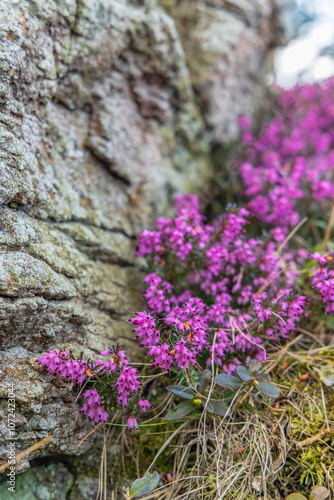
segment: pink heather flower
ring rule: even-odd
[[[79,381],[79,377],[81,381],[82,377],[84,377],[87,366],[87,361],[83,360],[77,361],[79,360],[72,360],[71,364],[70,365],[70,361],[65,362],[68,363],[68,369],[67,367],[68,373],[67,375],[71,381]]]
[[[325,265],[327,264],[327,260],[326,256],[319,253],[320,252],[316,252],[312,254],[310,254],[310,258],[314,260],[317,260],[321,265]]]
[[[259,322],[262,323],[266,320],[270,319],[272,314],[271,310],[268,308],[264,308],[262,304],[262,299],[257,297],[253,299],[254,306],[253,309],[257,316]]]
[[[132,323],[138,327],[133,330],[133,332],[136,333],[135,339],[141,339],[141,347],[145,346],[148,347],[152,345],[156,345],[160,339],[160,330],[156,330],[156,323],[154,318],[149,313],[145,312],[136,313],[136,317],[129,320]]]
[[[122,389],[122,391],[119,391],[119,393],[117,397],[118,402],[122,405],[125,406],[127,406],[127,401],[130,395],[130,391],[126,389]]]
[[[44,353],[37,361],[46,366],[49,372],[53,373],[60,376],[64,378],[68,378],[70,381],[75,382],[75,381],[81,384],[85,378],[85,372],[87,365],[87,361],[83,360],[74,360],[70,358],[68,353],[66,350],[61,352],[57,349]]]
[[[187,370],[189,369],[189,362],[193,365],[195,365],[196,361],[195,357],[195,353],[188,348],[186,346],[186,341],[184,340],[180,340],[176,345],[174,349],[175,351],[175,359],[179,368],[183,368]]]
[[[137,251],[136,255],[140,257],[144,257],[151,254],[155,255],[157,260],[161,259],[158,255],[162,253],[161,236],[158,232],[154,231],[144,230],[138,238]]]
[[[164,370],[169,370],[171,366],[173,363],[173,359],[170,353],[171,346],[165,343],[164,343],[160,346],[155,346],[151,347],[148,351],[148,356],[153,356],[155,357],[154,366],[156,367],[160,367]]]
[[[216,335],[216,339],[214,347],[214,361],[220,366],[224,365],[222,361],[225,357],[225,354],[233,350],[233,346],[232,341],[228,332],[223,330],[217,331]],[[211,363],[211,357],[209,357],[207,361],[208,367]],[[210,348],[210,352],[212,355],[213,347],[211,344]]]
[[[289,307],[289,315],[294,318],[296,319],[302,316],[303,314],[307,298],[306,296],[301,296],[296,299],[292,301]]]
[[[334,123],[332,109],[332,104],[334,93],[334,80],[330,79],[326,83],[310,85],[308,90],[303,86],[280,92],[280,113],[269,122],[266,122],[257,137],[253,136],[242,119],[240,124],[245,150],[246,161],[239,166],[240,172],[245,188],[245,194],[251,197],[249,205],[252,212],[261,222],[275,226],[276,230],[280,228],[287,234],[290,226],[295,226],[300,219],[300,214],[306,215],[314,205],[309,199],[313,199],[321,210],[321,204],[332,199],[334,195]],[[309,97],[304,99],[308,91]]]
[[[60,356],[59,349],[55,349],[54,351],[48,351],[41,356],[38,360],[41,364],[45,365],[49,371],[54,372],[56,372],[60,364],[63,360],[67,357],[63,355],[61,359]]]
[[[283,241],[287,233],[287,227],[277,227],[269,233],[265,242],[247,236],[250,212],[244,208],[226,213],[214,220],[211,226],[206,225],[200,212],[198,199],[193,196],[185,196],[177,199],[177,216],[173,219],[158,219],[157,226],[166,261],[157,272],[148,274],[145,280],[147,285],[145,297],[150,312],[136,313],[136,317],[130,320],[136,327],[134,332],[156,367],[169,370],[174,363],[179,369],[189,369],[204,347],[208,347],[208,333],[218,327],[220,331],[215,348],[215,360],[219,365],[231,353],[244,353],[259,358],[261,349],[261,339],[254,336],[254,326],[260,323],[263,333],[276,339],[289,333],[301,316],[296,314],[297,306],[288,311],[292,300],[289,296],[298,272],[298,263],[304,263],[308,255],[287,248],[282,256],[290,268],[282,275],[280,258],[277,253],[277,244]],[[293,204],[303,193],[295,184],[273,189],[273,196],[283,214],[283,209],[290,210],[291,220],[300,220]],[[264,182],[279,182],[280,154],[270,150],[267,155],[264,149],[265,158],[272,167]],[[178,283],[178,269],[182,270],[181,279],[177,296],[172,284],[163,280],[165,269],[171,276],[170,261],[175,268],[175,283]],[[293,178],[297,181],[305,178],[303,160],[299,158],[295,163]],[[247,166],[249,178],[256,177],[253,165]],[[187,258],[183,251],[189,256],[188,250],[195,253],[197,262]],[[121,393],[119,397],[125,402],[129,395]],[[268,204],[268,217],[271,210],[269,201],[264,197],[264,201]],[[273,131],[279,132],[280,127],[272,127]],[[264,291],[259,295],[257,291],[263,287]],[[286,192],[291,196],[291,200],[286,199]],[[238,328],[244,333],[238,335]],[[258,180],[262,182],[260,174]]]
[[[284,241],[286,237],[286,233],[281,229],[283,228],[277,227],[272,232],[272,233],[274,237],[275,241],[279,242],[283,242]]]
[[[251,125],[251,121],[249,117],[245,115],[240,115],[237,120],[237,123],[239,127],[243,130],[247,130],[250,129]]]
[[[131,392],[136,393],[138,390],[141,384],[137,377],[138,373],[136,369],[132,368],[128,365],[123,367],[123,369],[119,376],[117,383],[116,382],[115,387],[118,391],[118,398],[119,402],[125,406],[127,405],[127,400]]]
[[[146,408],[150,408],[151,406],[151,404],[146,400],[138,400],[138,404],[143,412],[146,413]]]
[[[313,198],[321,202],[325,200],[325,198],[333,199],[334,195],[334,187],[333,183],[327,180],[319,180],[319,181],[313,184],[312,188],[313,194]]]
[[[118,359],[119,357],[122,364],[123,365],[128,365],[129,363],[127,359],[127,358],[126,354],[124,350],[118,350],[117,353]]]
[[[325,310],[325,314],[334,314],[334,279],[333,258],[334,252],[331,250],[329,255],[322,255],[317,252],[311,255],[311,258],[318,261],[320,265],[314,272],[311,281],[312,285],[318,292],[321,297],[323,302],[326,306]]]
[[[101,352],[100,351],[100,355],[107,356],[112,355],[112,363],[110,363],[106,362],[104,368],[108,368],[115,364],[115,369],[118,363],[120,365],[127,365],[128,361],[125,353],[124,350],[122,350],[118,349],[117,352],[113,352],[108,349]],[[111,371],[114,371],[114,368],[111,368]],[[97,364],[102,364],[99,362],[97,362]]]
[[[82,397],[88,399],[87,403],[84,405],[80,411],[83,413],[87,413],[89,419],[94,421],[96,425],[100,422],[105,422],[108,418],[108,412],[104,411],[101,405],[101,400],[99,395],[96,389],[92,389],[85,392]]]
[[[199,209],[199,200],[197,196],[193,194],[189,194],[185,193],[187,194],[181,194],[176,196],[175,199],[175,205],[178,211],[178,213],[183,213],[181,212],[185,210],[188,211],[194,210],[196,213]]]
[[[79,385],[83,385],[82,384],[84,381],[86,377],[85,375],[80,375],[77,380],[77,382]]]
[[[154,273],[150,273],[152,274],[147,275],[144,282],[149,284],[144,296],[151,311],[155,313],[160,314],[166,310],[170,308],[168,299],[172,292],[173,288],[171,284],[167,282],[162,280],[159,276]]]
[[[116,368],[117,368],[117,364],[112,362],[113,361],[108,360],[105,362],[101,360],[97,360],[94,366],[94,370],[100,375],[104,373],[108,370],[112,373],[115,372]]]
[[[136,418],[135,418],[132,416],[131,415],[128,419],[127,423],[128,429],[128,431],[129,429],[132,433],[134,429],[138,429],[138,424]]]
[[[233,375],[238,365],[241,365],[241,361],[236,358],[235,357],[232,361],[222,366],[222,372],[229,375]]]
[[[95,424],[98,424],[100,422],[106,422],[108,418],[108,414],[106,411],[105,412],[101,406],[94,406],[89,409],[89,410],[87,414],[89,419],[95,421]]]
[[[100,403],[100,397],[97,391],[98,390],[92,389],[94,390],[89,390],[84,393],[82,397],[87,398],[89,398],[87,404],[90,407],[94,405],[99,405]]]

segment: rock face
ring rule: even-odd
[[[161,0],[162,4],[174,19],[186,53],[186,58],[192,81],[206,124],[210,131],[214,144],[222,145],[234,139],[238,136],[237,117],[241,114],[252,115],[263,107],[268,95],[265,90],[265,77],[270,69],[272,49],[282,42],[282,22],[279,7],[284,0],[212,0],[208,1],[188,0]]]
[[[36,366],[35,359],[46,349],[63,346],[92,355],[117,341],[131,353],[134,347],[126,320],[140,305],[141,273],[133,251],[135,234],[149,226],[156,215],[166,213],[176,192],[195,191],[203,187],[212,170],[210,152],[211,142],[231,140],[235,135],[235,116],[240,112],[252,111],[265,92],[263,84],[264,62],[275,42],[277,27],[274,1],[238,2],[161,1],[109,0],[1,0],[0,5],[0,340],[0,413],[0,460],[8,457],[7,399],[9,386],[13,384],[16,397],[17,452],[50,434],[55,438],[47,448],[34,452],[28,459],[47,455],[84,453],[91,445],[89,438],[78,448],[78,443],[87,432],[87,421],[76,412],[79,408],[68,385],[58,380],[52,380]],[[26,460],[19,465],[21,472],[30,465]]]

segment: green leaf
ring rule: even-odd
[[[213,410],[210,409],[209,411],[215,414],[220,416],[224,416],[228,411],[229,409],[227,405],[221,401],[211,401],[213,400],[210,401],[212,409]]]
[[[299,493],[293,493],[289,495],[286,498],[286,500],[307,500],[307,498],[303,495]]]
[[[312,219],[312,223],[316,225],[316,226],[321,228],[322,229],[326,230],[327,226],[327,222],[323,220],[316,219]]]
[[[187,415],[197,407],[198,406],[193,403],[193,401],[185,401],[181,403],[174,409],[169,411],[165,417],[165,420],[169,421],[176,420],[182,418]]]
[[[178,396],[184,399],[194,399],[196,396],[195,392],[191,389],[187,387],[179,385],[168,386],[168,390],[177,396]]]
[[[265,382],[261,382],[258,384],[258,388],[260,392],[264,395],[275,399],[279,398],[280,394],[280,389],[279,391],[278,387],[273,384]]]
[[[249,362],[250,366],[249,371],[250,373],[257,372],[262,368],[262,363],[260,363],[255,359],[254,359]]]
[[[238,390],[242,384],[242,382],[237,378],[236,377],[224,374],[220,374],[216,376],[215,381],[217,384],[226,389],[234,390]]]
[[[158,485],[160,478],[158,472],[154,471],[153,474],[148,473],[144,478],[138,479],[132,483],[130,490],[130,497],[134,499],[147,494],[154,490]]]
[[[241,365],[238,365],[236,369],[237,374],[240,379],[245,382],[249,382],[253,378],[248,370],[248,369]]]
[[[210,370],[206,369],[201,375],[199,379],[197,388],[199,392],[200,392],[203,396],[207,387],[209,378],[213,375],[212,374]]]
[[[204,401],[202,398],[201,403],[204,409],[205,407],[206,406],[206,410],[210,412],[213,412],[213,407],[211,403],[211,401],[210,401],[207,403],[207,400],[204,399]],[[207,407],[206,405],[207,404]]]
[[[324,500],[329,497],[330,492],[329,491],[326,487],[320,486],[318,486],[312,490],[310,496],[310,500]]]
[[[270,374],[264,373],[258,373],[255,375],[255,379],[259,382],[263,382],[268,379],[269,375]]]
[[[324,317],[324,319],[326,326],[330,329],[334,329],[334,316],[332,315],[328,315]]]

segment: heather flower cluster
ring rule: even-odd
[[[87,403],[83,406],[81,412],[85,412],[88,414],[88,418],[95,421],[95,425],[101,421],[107,421],[108,413],[104,411],[101,405],[101,399],[96,389],[86,391],[83,395],[83,397],[88,399]]]
[[[160,218],[156,220],[157,230],[144,231],[139,237],[137,255],[148,259],[150,270],[145,279],[147,286],[144,296],[149,311],[139,312],[130,320],[134,326],[135,338],[140,340],[140,346],[146,350],[146,355],[153,360],[154,366],[167,370],[174,368],[188,370],[206,350],[214,354],[214,360],[224,371],[231,373],[242,360],[264,359],[263,339],[269,337],[275,340],[287,336],[294,328],[304,313],[306,296],[295,296],[294,279],[296,274],[295,253],[286,252],[279,256],[277,249],[278,232],[274,230],[264,241],[247,236],[250,212],[244,208],[225,214],[207,225],[200,210],[198,198],[194,195],[181,195],[176,200],[177,215],[174,219]],[[282,273],[282,261],[290,263],[289,269]]]
[[[334,315],[334,251],[331,251],[329,254],[323,255],[318,252],[311,254],[311,258],[319,264],[314,271],[311,280],[312,285],[317,291],[321,297],[323,302],[325,305],[325,314]]]
[[[144,414],[151,405],[147,400],[140,399],[141,393],[141,384],[138,371],[129,364],[125,352],[117,347],[103,351],[99,354],[110,358],[106,360],[99,359],[94,362],[82,359],[76,360],[71,353],[66,350],[61,351],[57,349],[44,353],[37,361],[45,367],[50,374],[57,375],[72,383],[76,382],[79,387],[84,387],[86,382],[94,383],[94,388],[84,392],[82,396],[86,401],[80,412],[87,413],[88,418],[96,424],[107,421],[109,415],[107,408],[122,409],[128,416],[127,426],[131,430],[138,428],[137,421],[133,414],[139,408]]]
[[[67,350],[61,351],[58,349],[53,350],[45,352],[38,360],[41,364],[45,366],[49,372],[55,375],[58,375],[63,378],[67,378],[70,382],[77,382],[80,386],[86,378],[86,373],[88,370],[87,365],[87,361],[82,359],[78,361],[72,358]]]
[[[245,148],[245,160],[239,166],[246,193],[250,199],[248,206],[251,212],[263,223],[269,224],[285,234],[305,216],[323,211],[329,201],[334,198],[334,79],[329,79],[324,83],[297,87],[280,93],[277,115],[264,125],[259,135],[255,137],[251,130],[250,120],[246,117],[241,117],[239,124],[242,130],[242,137]]]
[[[266,358],[265,341],[277,342],[292,333],[306,313],[310,299],[300,293],[295,280],[308,273],[311,285],[321,298],[327,314],[334,314],[334,250],[325,255],[291,247],[287,234],[303,217],[334,199],[334,79],[323,84],[302,87],[282,92],[280,98],[280,113],[264,126],[258,137],[254,137],[248,117],[241,117],[239,122],[245,147],[246,160],[239,167],[249,200],[246,207],[228,210],[208,224],[202,212],[197,196],[189,194],[176,197],[176,216],[172,218],[158,217],[155,228],[144,230],[138,238],[137,255],[146,259],[147,265],[144,296],[146,308],[130,319],[135,337],[153,367],[174,374],[215,362],[223,373],[232,374],[239,364],[247,365]],[[65,349],[45,352],[37,361],[52,375],[59,376],[83,390],[89,382],[87,390],[81,396],[85,401],[81,410],[93,423],[107,422],[110,412],[120,408],[127,417],[127,425],[130,431],[138,428],[137,412],[145,413],[151,405],[146,399],[142,399],[143,389],[139,373],[129,362],[124,351],[117,346],[100,352],[103,359],[92,360],[77,359]],[[253,236],[259,233],[256,219],[268,227],[263,238]]]

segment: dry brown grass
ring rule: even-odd
[[[141,500],[192,500],[249,499],[282,500],[293,491],[309,491],[313,484],[322,484],[332,489],[334,482],[334,451],[329,440],[333,433],[334,417],[332,389],[324,386],[318,376],[317,369],[325,363],[334,363],[334,345],[327,346],[332,335],[323,329],[314,334],[305,329],[284,347],[273,352],[266,370],[281,388],[283,397],[277,403],[252,396],[232,413],[223,418],[206,415],[200,419],[189,418],[173,435],[174,468],[171,474],[173,481],[162,486],[157,490],[146,496]],[[304,476],[304,485],[300,486],[300,480]],[[303,441],[311,437],[311,442]]]

